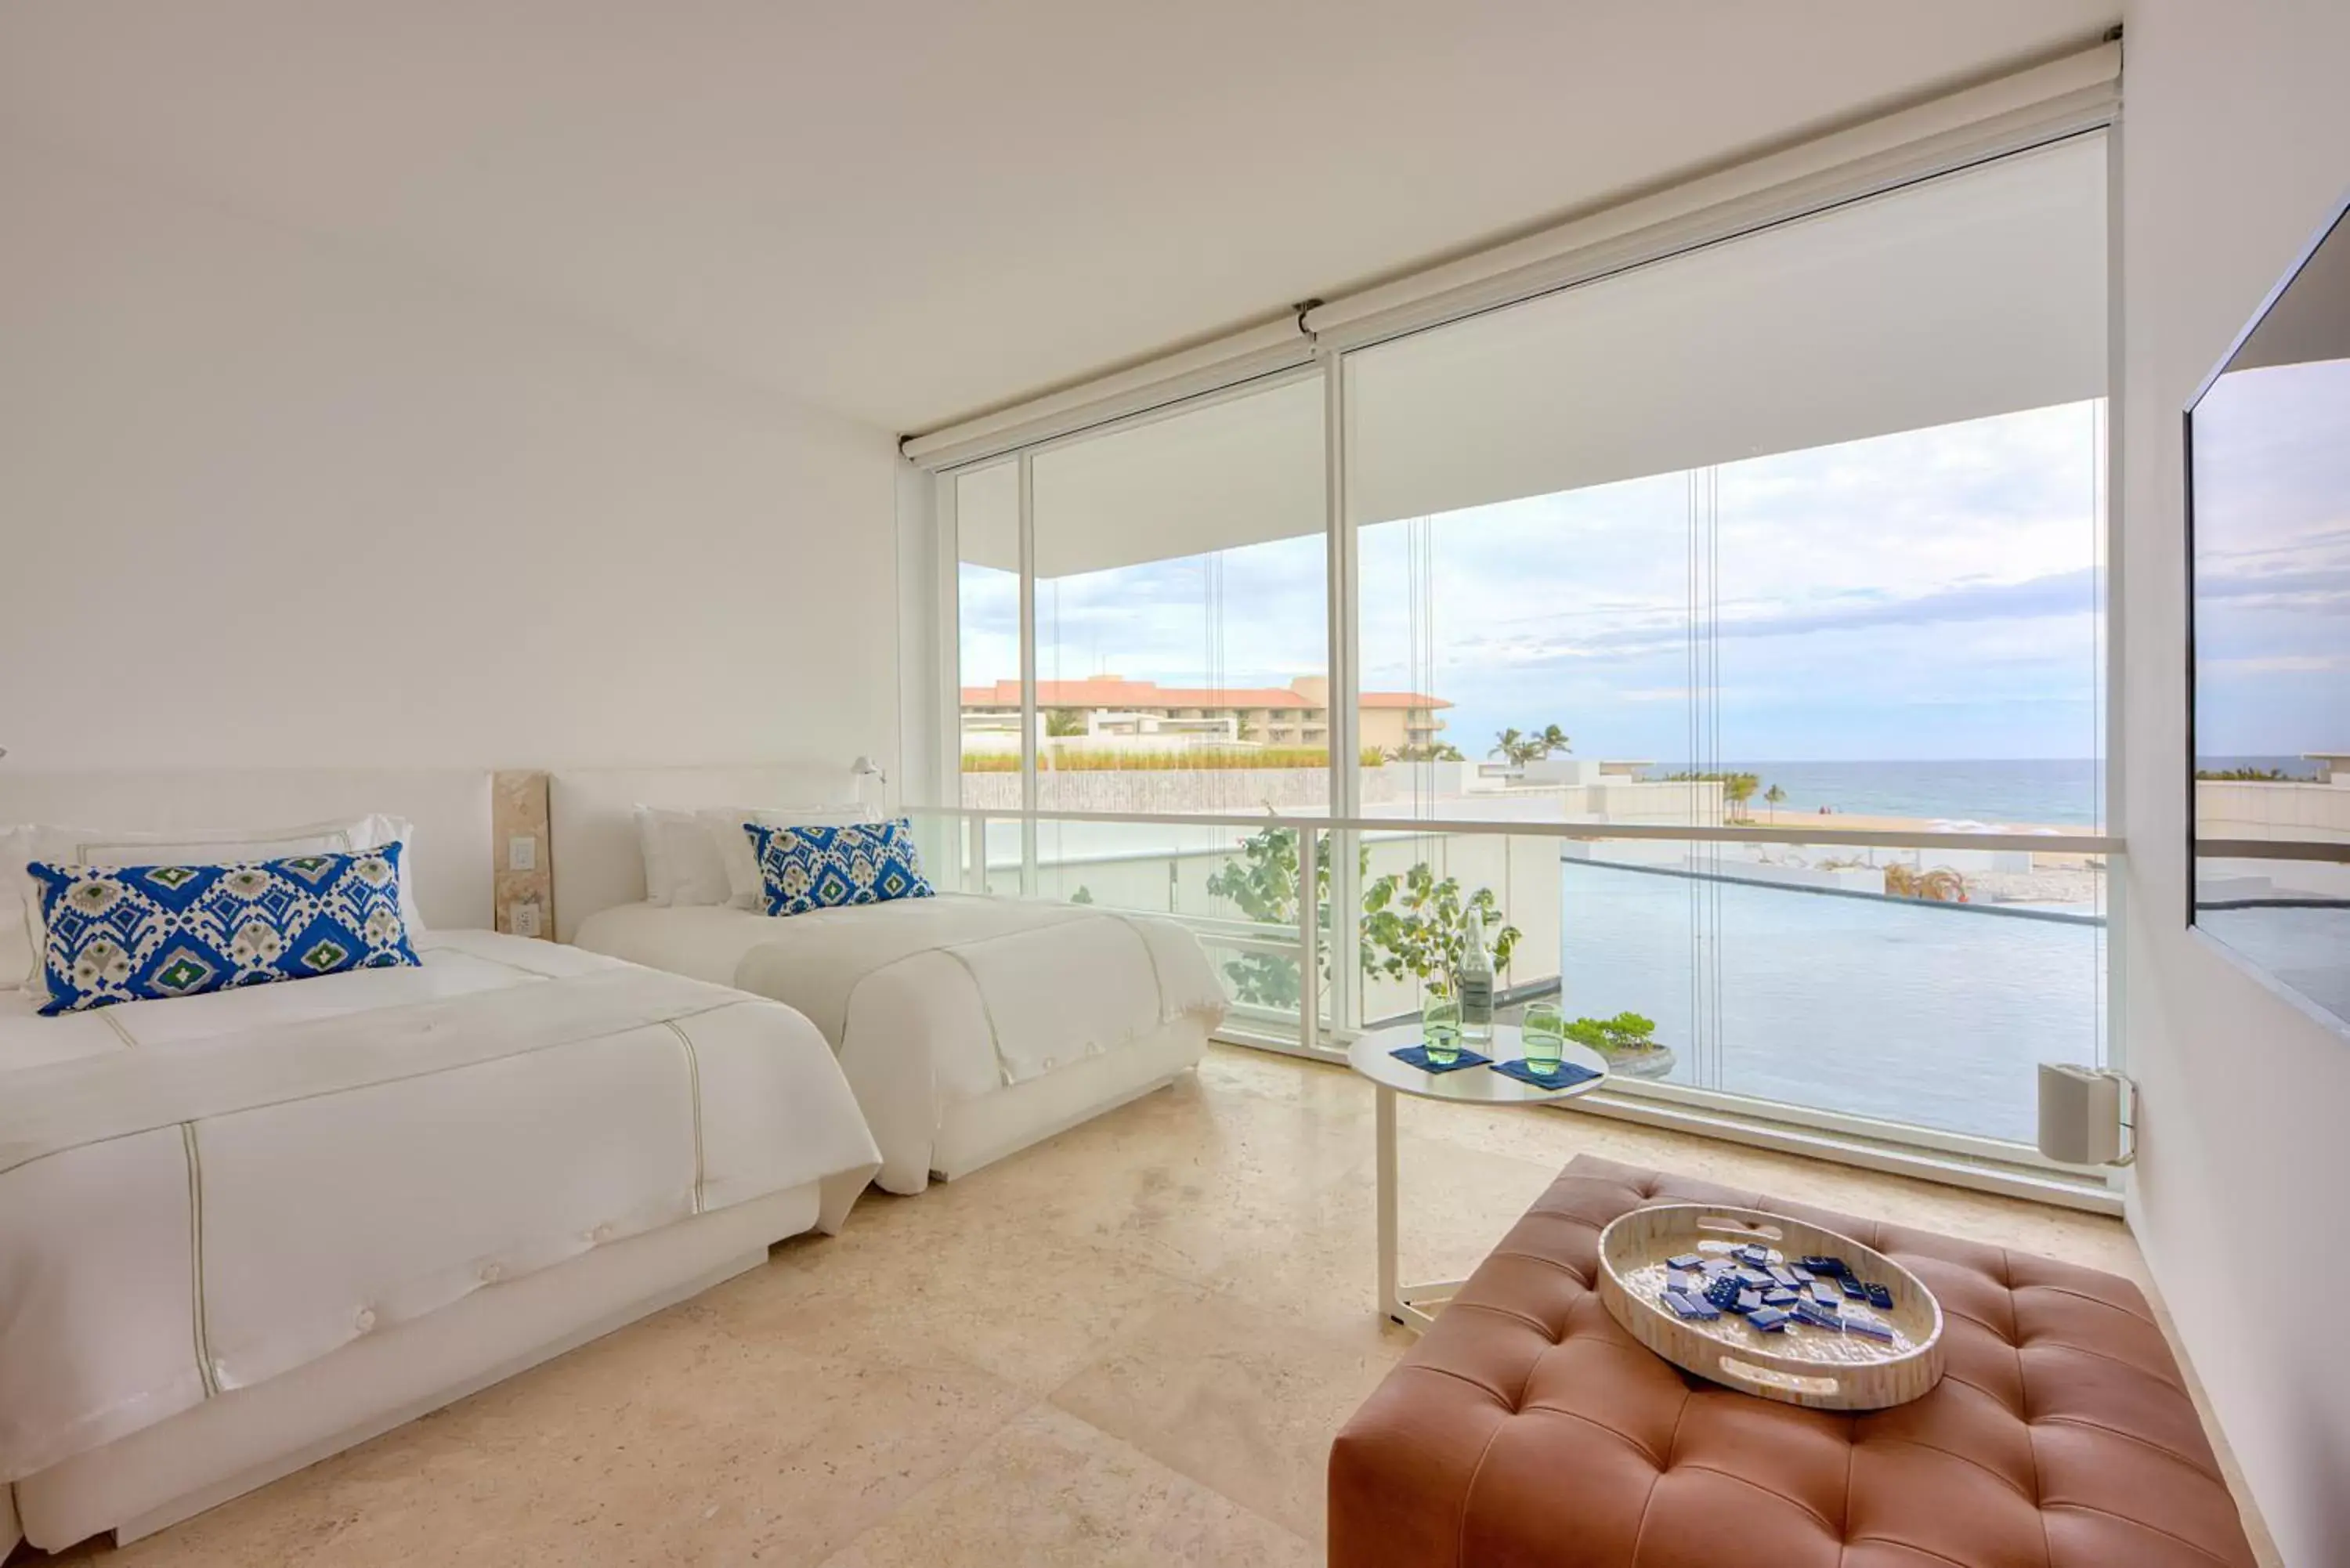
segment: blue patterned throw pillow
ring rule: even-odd
[[[45,1015],[376,967],[419,964],[400,911],[401,844],[375,849],[224,865],[99,867],[30,863],[26,868],[38,888],[46,928],[42,963],[49,996],[40,1011]]]
[[[923,876],[908,818],[879,823],[769,827],[754,823],[744,825],[760,865],[767,913],[774,916],[797,915],[816,909],[933,896],[934,889]]]

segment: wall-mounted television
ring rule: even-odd
[[[2275,287],[2186,410],[2190,594],[2190,920],[2308,1002],[2350,1026],[2350,219],[2345,203]]]

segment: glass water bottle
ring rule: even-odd
[[[1493,1036],[1495,975],[1492,955],[1487,944],[1481,911],[1470,909],[1456,986],[1463,1042],[1481,1050],[1491,1044]]]

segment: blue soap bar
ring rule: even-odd
[[[1700,1297],[1679,1292],[1666,1292],[1663,1299],[1667,1305],[1679,1316],[1686,1319],[1703,1320],[1718,1319],[1721,1314],[1720,1310]]]
[[[1794,1272],[1783,1267],[1773,1267],[1767,1271],[1773,1282],[1782,1289],[1793,1289],[1799,1282]]]
[[[1760,1296],[1752,1291],[1742,1291],[1728,1309],[1742,1315],[1750,1315],[1766,1309]]]
[[[1813,1282],[1816,1277],[1813,1272],[1798,1264],[1789,1266],[1790,1272],[1799,1283],[1807,1284]]]
[[[1736,1282],[1725,1276],[1715,1280],[1708,1285],[1703,1293],[1706,1300],[1718,1308],[1728,1309],[1733,1306],[1738,1298],[1740,1292]]]
[[[1867,1293],[1866,1287],[1855,1278],[1846,1274],[1837,1277],[1843,1296],[1855,1300],[1867,1300]]]
[[[1806,1300],[1799,1300],[1792,1309],[1792,1315],[1800,1322],[1822,1328],[1835,1329],[1842,1327],[1842,1320],[1836,1312]]]
[[[1823,1306],[1835,1307],[1841,1299],[1841,1293],[1835,1286],[1825,1282],[1814,1281],[1810,1287],[1811,1298]]]
[[[1864,1286],[1868,1303],[1881,1311],[1890,1311],[1895,1303],[1889,1288],[1881,1283],[1870,1282]]]
[[[1801,1261],[1803,1266],[1815,1274],[1830,1277],[1843,1277],[1849,1274],[1849,1269],[1840,1258],[1820,1255],[1805,1256]]]
[[[1739,1260],[1753,1268],[1760,1269],[1767,1267],[1770,1262],[1770,1253],[1764,1249],[1752,1244],[1736,1249],[1733,1254]]]
[[[1669,1267],[1678,1270],[1691,1271],[1699,1269],[1704,1264],[1705,1261],[1701,1254],[1687,1253],[1668,1260]]]
[[[1762,1294],[1762,1300],[1765,1305],[1784,1309],[1802,1299],[1793,1291],[1774,1290]]]
[[[1889,1343],[1897,1337],[1889,1326],[1871,1319],[1846,1316],[1843,1321],[1843,1327],[1849,1332]]]
[[[1773,1308],[1763,1307],[1748,1314],[1747,1320],[1752,1326],[1762,1332],[1773,1333],[1781,1332],[1791,1319],[1789,1314]]]
[[[1769,1274],[1758,1271],[1742,1270],[1737,1276],[1744,1288],[1759,1291],[1776,1288],[1777,1282]]]

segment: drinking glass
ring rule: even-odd
[[[1429,999],[1421,1010],[1423,1044],[1427,1058],[1432,1064],[1444,1065],[1458,1061],[1461,1044],[1461,1023],[1460,1007],[1451,997],[1436,996]]]
[[[1565,1041],[1565,1021],[1563,1009],[1555,1003],[1539,1002],[1526,1009],[1522,1024],[1522,1039],[1524,1059],[1531,1069],[1545,1075],[1555,1073],[1561,1062]]]

